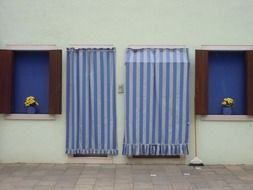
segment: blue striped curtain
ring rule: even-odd
[[[126,125],[124,134],[123,155],[183,155],[188,154],[189,117],[189,69],[188,50],[184,48],[175,49],[159,48],[145,48],[143,49],[128,49],[126,60],[126,93],[125,97],[126,107]]]
[[[116,135],[116,100],[115,77],[115,48],[99,49],[94,48],[90,49],[80,49],[68,48],[67,51],[67,121],[66,154],[106,154],[114,155],[118,153]]]

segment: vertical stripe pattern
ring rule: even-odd
[[[92,48],[83,49],[67,48],[67,112],[66,153],[71,155],[78,154],[101,154],[114,155],[118,154],[116,133],[116,104],[115,69],[115,48],[100,48],[102,49]]]
[[[184,48],[169,49],[167,48],[154,48],[132,49],[128,48],[126,58],[126,92],[125,96],[126,116],[126,123],[124,132],[123,155],[184,155],[188,153],[189,119],[189,66],[188,49]]]

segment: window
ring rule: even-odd
[[[253,96],[253,79],[252,75],[253,71],[253,51],[249,50],[235,50],[231,51],[219,50],[220,51],[212,50],[196,50],[195,93],[195,106],[196,114],[203,115],[219,115],[221,112],[221,103],[224,97],[232,97],[235,99],[236,105],[234,112],[235,115],[253,115],[253,101],[251,100]]]
[[[61,50],[0,50],[0,113],[8,114],[13,113],[25,113],[25,108],[24,110],[23,104],[25,97],[30,95],[35,96],[38,100],[40,104],[39,109],[39,113],[46,114],[61,114],[61,94],[62,68],[62,54]]]

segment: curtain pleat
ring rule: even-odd
[[[161,48],[144,48],[142,49],[128,49],[126,56],[126,87],[125,102],[126,122],[124,136],[123,151],[123,155],[184,155],[188,153],[189,119],[189,65],[188,50],[184,48],[173,49]]]
[[[103,154],[114,155],[118,153],[117,147],[116,130],[116,104],[115,71],[115,48],[109,48],[102,49],[93,48],[83,49],[68,48],[67,51],[67,121],[66,154]]]

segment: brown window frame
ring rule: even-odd
[[[48,95],[49,99],[48,114],[61,114],[62,110],[62,50],[37,50],[40,51],[47,51],[49,54],[49,93]],[[12,101],[13,77],[13,73],[15,54],[14,52],[20,50],[0,50],[0,113],[7,114],[12,114]]]
[[[200,115],[208,115],[208,52],[211,50],[196,50],[195,53],[195,114]],[[245,83],[246,89],[246,115],[253,115],[253,50],[245,50],[246,66],[246,85]]]

